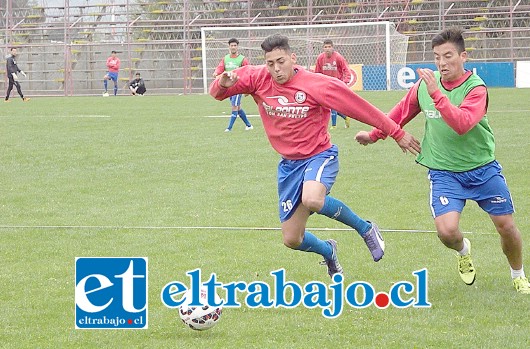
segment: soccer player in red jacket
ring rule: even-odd
[[[342,81],[346,84],[349,84],[352,78],[352,74],[347,61],[341,54],[334,50],[333,41],[327,38],[323,43],[323,52],[317,58],[315,69],[315,73],[319,73],[336,78]],[[331,109],[331,128],[335,130],[337,122],[337,111]],[[349,128],[350,123],[348,118],[342,114],[338,114],[345,120],[345,127]]]
[[[117,52],[113,50],[110,55],[107,59],[106,64],[108,70],[104,77],[104,91],[103,96],[108,98],[108,80],[112,80],[114,84],[114,96],[118,95],[117,94],[118,86],[118,76],[121,62],[117,56]]]
[[[215,99],[222,100],[236,94],[250,94],[257,104],[265,131],[272,146],[282,157],[278,167],[279,210],[284,245],[292,249],[320,254],[324,258],[330,276],[343,272],[337,256],[337,244],[335,240],[321,240],[305,228],[310,215],[315,212],[337,220],[355,229],[363,238],[376,262],[384,255],[384,242],[376,224],[362,219],[341,201],[329,195],[339,170],[337,146],[332,144],[327,129],[331,109],[335,109],[360,121],[381,129],[394,138],[403,151],[418,154],[420,143],[374,106],[353,92],[342,82],[337,79],[309,72],[296,65],[296,54],[291,51],[287,37],[273,34],[260,45],[265,53],[265,66],[245,66],[223,74],[210,85],[210,93]]]

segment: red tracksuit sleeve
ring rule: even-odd
[[[459,135],[463,135],[477,125],[487,112],[487,90],[485,86],[477,86],[468,93],[461,104],[458,106],[453,105],[447,97],[439,90],[436,91],[432,97],[436,108],[440,113],[445,122]]]
[[[224,72],[225,69],[224,64],[224,57],[219,63],[215,70],[215,74],[216,76]]]
[[[211,83],[209,91],[211,96],[218,100],[222,100],[231,96],[238,94],[251,94],[254,90],[254,85],[252,79],[252,74],[256,66],[248,65],[236,69],[238,77],[238,80],[234,86],[227,88],[223,87],[219,85],[219,79],[216,79]]]
[[[396,106],[388,113],[388,117],[395,122],[402,128],[417,115],[421,112],[418,99],[418,88],[421,80],[414,85]],[[387,137],[387,133],[384,132],[380,129],[374,128],[370,133],[370,137],[374,142],[380,139],[384,139]]]
[[[322,55],[319,55],[317,58],[316,64],[315,67],[314,72],[317,73],[323,74],[322,65]]]
[[[375,127],[381,130],[396,140],[400,140],[405,133],[396,122],[386,116],[383,112],[351,90],[341,80],[334,79],[326,79],[328,86],[320,89],[323,93],[324,99],[320,101],[322,105],[330,109],[333,109],[356,120]]]
[[[344,83],[349,84],[351,80],[351,72],[346,59],[342,56],[341,55],[338,63],[339,75]]]

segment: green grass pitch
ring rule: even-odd
[[[318,266],[319,256],[290,250],[282,246],[280,230],[255,228],[279,228],[277,215],[276,168],[279,157],[269,145],[258,117],[250,118],[256,129],[247,132],[239,119],[231,133],[224,133],[228,120],[229,104],[204,95],[182,96],[33,98],[27,104],[16,98],[0,105],[0,348],[307,348],[518,348],[530,346],[530,296],[517,295],[511,285],[508,266],[490,219],[471,201],[465,209],[461,226],[472,242],[478,281],[472,286],[463,285],[457,273],[455,256],[438,241],[428,206],[428,185],[425,169],[415,163],[412,155],[403,154],[392,139],[363,148],[354,141],[356,131],[370,127],[353,121],[351,128],[331,130],[333,142],[340,146],[341,171],[331,194],[347,203],[362,217],[376,221],[384,231],[387,251],[382,261],[374,264],[361,238],[337,222],[314,214],[308,224],[320,238],[336,238],[347,284],[357,281],[368,281],[379,291],[387,291],[392,283],[403,280],[414,281],[412,271],[428,268],[430,309],[358,308],[346,307],[338,319],[325,319],[318,310],[301,306],[294,309],[225,309],[218,326],[206,332],[193,332],[181,323],[176,310],[167,309],[160,301],[160,289],[171,280],[187,281],[186,272],[200,267],[204,276],[216,272],[219,281],[271,281],[270,272],[280,268],[287,270],[287,279],[303,284],[310,281],[330,282],[324,266]],[[74,325],[74,259],[91,256],[145,256],[149,258],[149,328],[145,330],[75,330]],[[526,267],[530,275],[530,178],[529,173],[530,91],[526,89],[491,89],[489,118],[497,139],[497,158],[502,165],[516,205],[515,219],[523,235]],[[363,96],[386,112],[405,94],[399,92],[363,92]],[[422,134],[423,118],[419,116],[405,128],[419,138]],[[258,112],[253,100],[248,96],[242,103],[249,115]]]

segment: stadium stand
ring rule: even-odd
[[[272,26],[283,25],[345,23],[373,21],[392,21],[399,31],[409,37],[407,62],[414,63],[429,60],[429,44],[433,34],[444,28],[456,25],[465,28],[468,47],[473,61],[505,61],[530,60],[530,3],[525,0],[402,0],[351,1],[323,0],[271,0],[267,1],[231,0],[184,0],[162,1],[130,0],[69,1],[41,0],[5,0],[0,6],[0,39],[6,49],[12,46],[19,47],[21,64],[30,78],[23,83],[27,95],[86,95],[100,93],[102,86],[101,79],[105,70],[105,61],[111,50],[117,50],[122,61],[120,79],[123,84],[138,70],[150,85],[150,93],[202,93],[202,68],[200,28],[216,26]],[[5,70],[0,67],[0,87],[5,85]]]

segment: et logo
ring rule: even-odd
[[[147,268],[148,262],[146,257],[129,258],[123,257],[77,257],[75,261],[75,329],[147,329],[148,311],[148,281]]]

